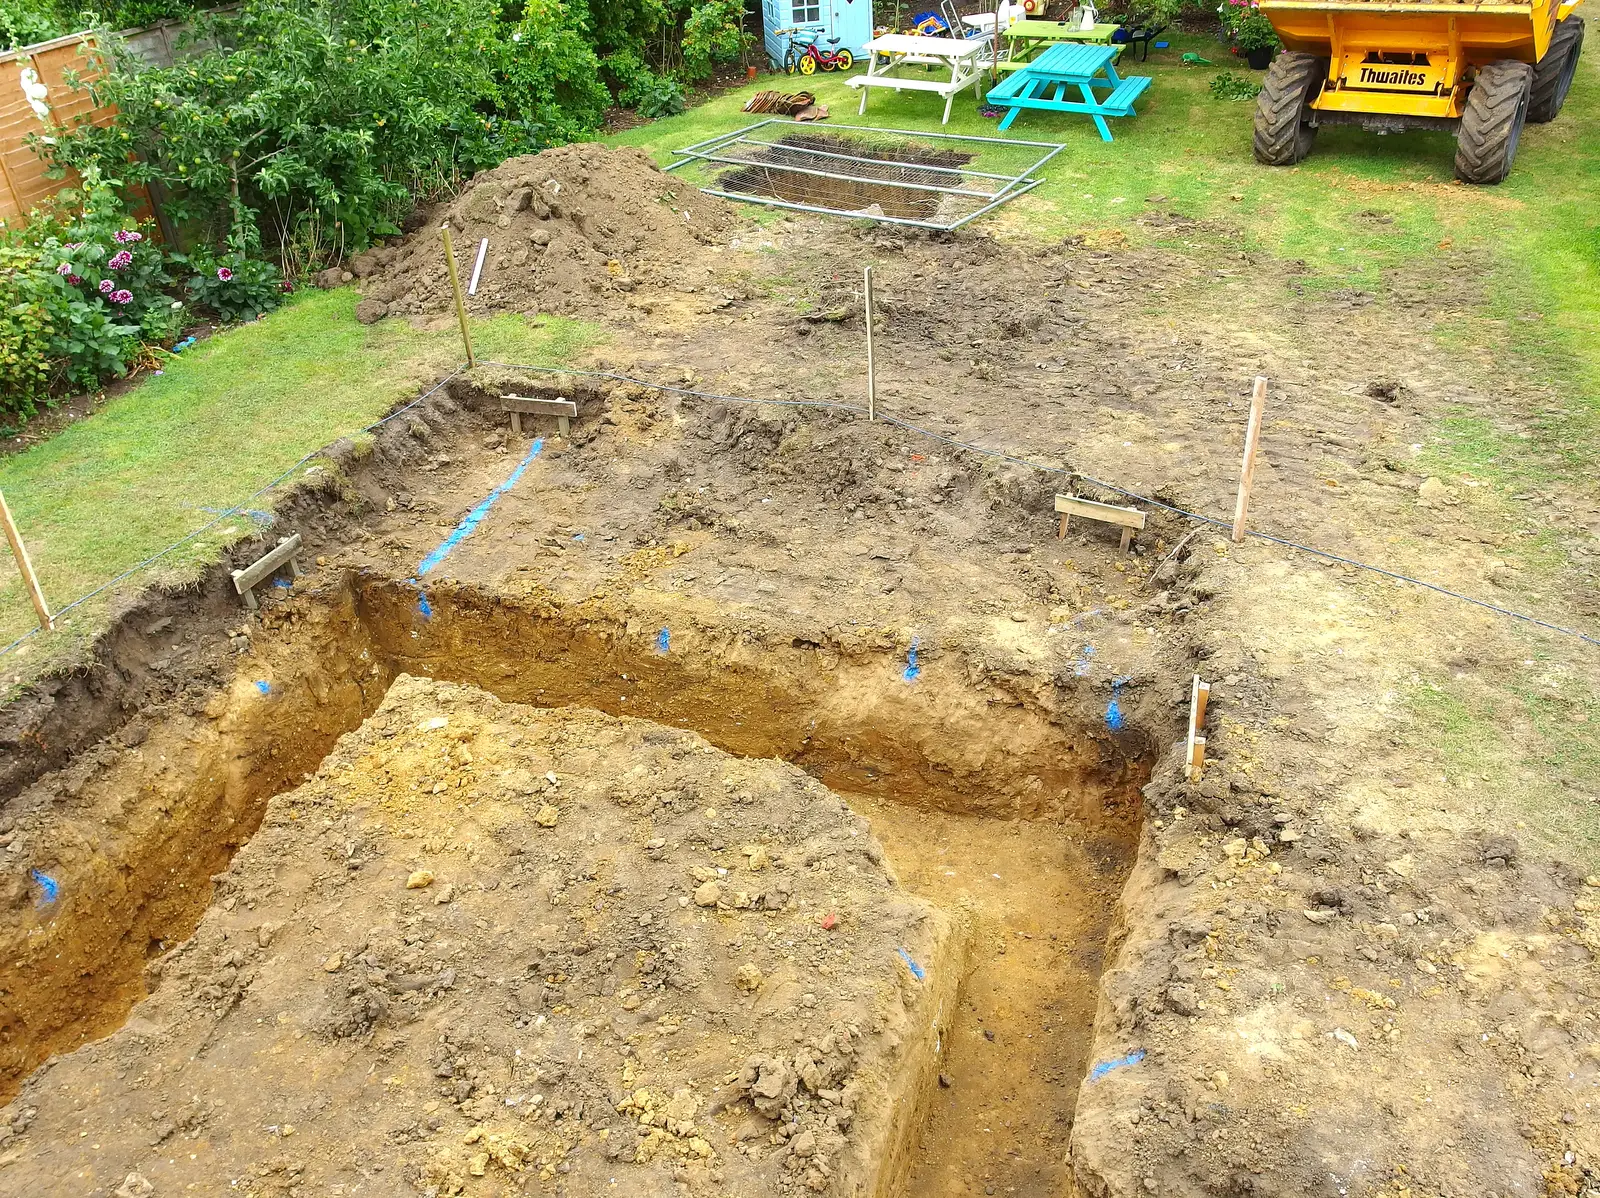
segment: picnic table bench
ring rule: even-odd
[[[888,87],[896,91],[907,90],[931,91],[946,98],[943,123],[948,124],[954,95],[976,83],[990,50],[988,39],[945,38],[900,34],[885,34],[866,43],[870,56],[867,73],[847,79],[847,85],[862,90],[858,115],[865,113],[869,88]],[[949,79],[911,78],[891,73],[900,68],[915,65],[943,67],[950,71]]]
[[[1135,116],[1133,102],[1151,84],[1151,78],[1138,76],[1119,77],[1113,65],[1118,49],[1105,45],[1063,43],[1049,47],[1039,58],[1006,76],[989,89],[986,99],[990,105],[1011,109],[998,125],[1001,131],[1007,130],[1024,108],[1053,112],[1087,114],[1092,118],[1104,142],[1113,140],[1105,117]],[[1067,99],[1070,89],[1075,89],[1081,99]],[[1109,91],[1104,97],[1096,96],[1096,89]]]
[[[1051,46],[1064,43],[1110,45],[1113,36],[1121,26],[1113,23],[1096,23],[1086,30],[1073,22],[1030,19],[1025,18],[1014,22],[1001,33],[1008,40],[1009,55],[996,65],[1000,72],[1012,72],[1027,66],[1041,51]],[[1114,48],[1119,56],[1123,47],[1119,45]]]

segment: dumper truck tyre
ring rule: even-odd
[[[1534,123],[1545,123],[1554,119],[1561,110],[1574,78],[1584,38],[1584,20],[1576,15],[1568,15],[1553,31],[1547,53],[1534,68],[1531,96],[1527,120]]]
[[[1300,162],[1311,153],[1317,130],[1310,122],[1310,103],[1320,91],[1327,74],[1329,60],[1307,53],[1287,51],[1278,55],[1269,68],[1258,99],[1254,119],[1253,150],[1256,161],[1269,166],[1287,166]]]
[[[1477,184],[1499,184],[1509,174],[1528,112],[1533,72],[1528,64],[1510,60],[1497,60],[1480,68],[1468,94],[1458,132],[1455,174],[1461,181]]]

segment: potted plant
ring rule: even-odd
[[[1223,25],[1237,51],[1242,54],[1252,69],[1265,70],[1281,43],[1271,22],[1259,11],[1258,0],[1224,0],[1218,9]]]

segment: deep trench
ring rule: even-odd
[[[949,1160],[979,1150],[963,1136],[973,1103],[1047,1104],[1026,1160],[1047,1189],[1062,1157],[1048,1142],[1067,1128],[1087,1057],[1107,932],[1138,841],[1140,791],[1155,756],[1155,740],[1132,723],[1115,736],[1093,726],[1090,705],[1064,710],[1049,678],[991,678],[953,652],[908,684],[900,658],[884,650],[853,654],[798,637],[779,645],[732,624],[675,630],[670,651],[660,652],[656,628],[645,621],[463,591],[430,591],[424,604],[413,587],[386,579],[345,575],[329,581],[252,668],[270,673],[270,698],[243,676],[207,718],[153,728],[144,757],[165,762],[153,776],[115,778],[127,828],[62,879],[65,898],[48,923],[33,928],[0,965],[0,1048],[5,1098],[49,1056],[117,1029],[143,994],[143,964],[192,933],[206,907],[210,883],[259,825],[269,800],[314,771],[340,736],[361,726],[400,672],[477,686],[503,700],[545,707],[577,705],[689,729],[730,754],[788,759],[845,796],[871,819],[906,886],[940,902],[946,853],[971,861],[995,855],[993,894],[968,912],[987,936],[1016,937],[1011,961],[976,961],[961,998],[977,1022],[950,1037],[949,1064],[967,1083],[928,1099],[916,1194],[964,1192]],[[1057,1041],[1032,1045],[1030,1026],[1053,1030]],[[997,1022],[1006,1041],[984,1038]]]
[[[931,221],[938,216],[944,197],[940,191],[919,189],[958,186],[964,179],[957,169],[973,159],[971,154],[912,143],[887,151],[865,140],[820,132],[787,134],[771,146],[754,154],[748,164],[722,173],[716,182],[723,190],[742,195],[771,198],[841,212],[863,212],[874,207],[890,218]],[[839,178],[817,172],[835,170]]]

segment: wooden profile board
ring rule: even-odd
[[[502,410],[510,413],[512,432],[519,435],[522,431],[521,424],[521,415],[556,416],[558,421],[558,430],[563,436],[570,432],[570,419],[578,415],[575,402],[565,399],[541,399],[505,394],[500,401]]]
[[[255,611],[259,606],[253,592],[253,587],[279,570],[285,563],[289,564],[292,573],[296,578],[302,574],[298,558],[302,543],[301,535],[297,533],[289,537],[281,539],[276,547],[245,569],[232,571],[231,576],[236,590],[243,598],[248,608]]]
[[[1070,517],[1075,515],[1121,526],[1122,530],[1120,547],[1124,552],[1130,548],[1135,532],[1146,527],[1146,514],[1140,510],[1093,501],[1069,495],[1057,494],[1055,498],[1055,511],[1060,514],[1058,539],[1065,537]]]
[[[1194,783],[1199,780],[1203,771],[1206,740],[1202,733],[1209,696],[1209,683],[1203,682],[1197,673],[1192,682],[1189,727],[1186,750],[1185,769],[1187,780]]]

